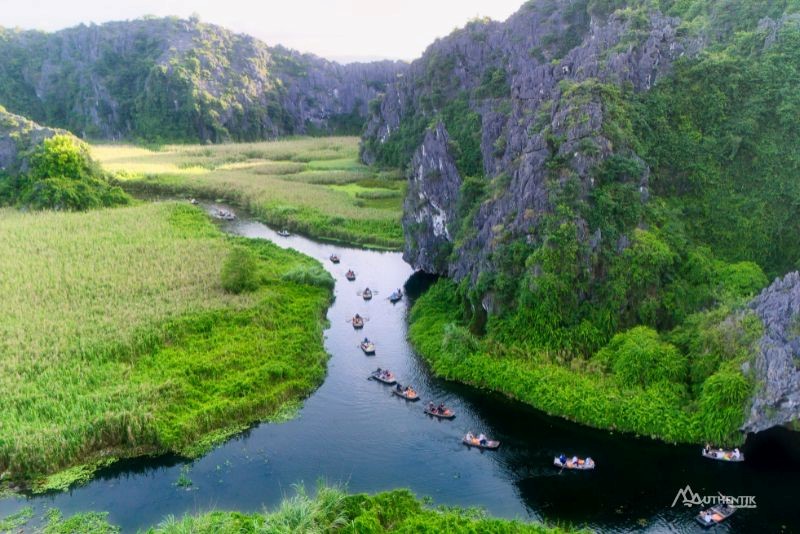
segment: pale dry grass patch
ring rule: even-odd
[[[397,248],[402,242],[401,217],[403,189],[401,174],[379,172],[358,162],[358,137],[329,137],[325,138],[304,138],[252,143],[212,145],[167,145],[155,151],[124,145],[101,145],[93,147],[94,156],[129,188],[228,199],[239,203],[269,223],[282,225],[318,237]],[[333,186],[364,183],[363,189],[383,189],[385,185],[399,190],[401,194],[352,195]]]

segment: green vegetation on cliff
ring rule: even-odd
[[[413,533],[419,532],[464,534],[480,532],[490,532],[496,534],[561,534],[575,530],[519,521],[493,519],[480,510],[442,507],[434,508],[427,507],[408,490],[394,490],[373,495],[359,494],[350,495],[337,488],[319,487],[313,498],[300,485],[294,496],[285,498],[275,510],[249,514],[238,512],[218,511],[180,518],[168,517],[160,524],[145,531],[149,534],[241,534],[282,533],[313,534],[317,533],[366,534]],[[117,534],[121,529],[108,522],[106,514],[91,512],[65,518],[56,510],[50,510],[45,519],[41,534],[71,534],[75,532],[90,532],[94,534]],[[24,525],[33,515],[28,513],[14,518],[13,525]]]
[[[678,329],[662,334],[647,326],[639,326],[615,335],[603,349],[588,357],[570,356],[568,352],[544,348],[534,343],[501,336],[506,323],[519,320],[519,316],[501,316],[490,321],[489,334],[479,338],[470,331],[467,319],[453,320],[464,316],[463,289],[443,279],[417,301],[412,309],[409,336],[415,347],[438,375],[482,388],[500,391],[546,412],[595,427],[613,429],[674,442],[704,442],[738,444],[743,438],[738,432],[753,385],[740,373],[739,366],[746,361],[761,333],[761,323],[752,313],[737,312],[728,317],[728,308],[693,315]]]
[[[313,260],[263,241],[224,237],[194,206],[167,203],[78,213],[22,213],[10,210],[0,211],[0,302],[0,378],[3,394],[0,398],[0,473],[5,484],[23,484],[37,490],[65,488],[74,480],[89,477],[94,467],[124,456],[172,451],[192,456],[249,424],[270,417],[311,392],[324,378],[326,357],[322,345],[323,315],[330,298],[331,280]],[[243,291],[234,294],[224,289],[221,274],[228,257],[248,254]],[[286,276],[301,269],[317,273],[302,280]]]
[[[395,249],[403,245],[400,221],[405,182],[397,171],[376,171],[357,162],[358,139],[345,137],[323,138],[304,138],[247,144],[197,145],[171,145],[152,150],[125,145],[95,145],[92,153],[109,171],[114,172],[123,187],[132,191],[189,195],[214,199],[223,198],[239,204],[268,224],[319,238],[359,245]]]
[[[453,236],[452,264],[486,250],[489,267],[458,284],[442,280],[414,306],[410,337],[440,375],[508,393],[553,414],[603,428],[614,428],[671,441],[737,443],[744,439],[739,430],[756,383],[746,370],[762,325],[743,305],[774,276],[800,267],[798,212],[800,201],[797,113],[800,108],[800,25],[796,2],[693,2],[605,2],[589,2],[586,9],[632,19],[656,8],[684,19],[679,31],[709,38],[707,51],[677,60],[670,72],[645,92],[595,79],[560,81],[558,101],[548,105],[541,125],[549,153],[544,177],[550,208],[522,213],[533,222],[522,236],[497,223],[481,251],[470,250],[477,232],[473,222],[483,204],[501,197],[509,179],[501,174],[490,181],[467,171],[458,150],[452,152],[464,177],[455,221],[447,222]],[[589,105],[598,106],[603,126],[578,144],[554,132],[549,106],[558,106],[560,123],[572,127],[587,122]],[[377,157],[385,157],[417,119],[407,118]],[[608,144],[612,153],[587,171],[579,165],[601,153],[599,142]],[[447,105],[438,113],[457,132],[466,114],[447,118]],[[505,222],[513,222],[520,214],[509,213]]]
[[[152,142],[251,141],[297,133],[355,135],[360,132],[367,110],[367,104],[403,66],[388,61],[356,65],[340,65],[309,54],[303,54],[278,46],[271,47],[252,37],[193,19],[147,17],[92,26],[81,25],[52,33],[0,28],[0,103],[13,112],[52,126],[66,129],[85,139],[126,139]]]

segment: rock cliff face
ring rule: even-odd
[[[0,105],[0,182],[5,176],[14,176],[28,171],[28,154],[44,140],[59,134],[68,134],[64,131],[41,126],[23,117],[9,113]]]
[[[759,349],[754,362],[756,393],[752,402],[748,418],[742,429],[747,432],[758,432],[772,427],[789,423],[800,419],[800,273],[794,272],[776,281],[762,292],[750,305],[764,324],[764,334],[759,343]]]
[[[470,109],[480,116],[479,148],[486,182],[502,182],[488,201],[483,202],[471,223],[471,231],[455,244],[454,214],[462,174],[441,141],[448,134],[440,124],[434,134],[421,137],[410,170],[409,206],[437,206],[406,215],[407,259],[419,268],[460,278],[475,277],[488,266],[495,244],[517,238],[533,239],[541,215],[552,208],[547,188],[548,162],[557,159],[568,162],[562,174],[578,176],[584,196],[593,188],[590,171],[615,152],[636,157],[608,125],[614,121],[614,95],[608,93],[608,86],[643,92],[667,72],[678,57],[696,54],[703,46],[702,38],[678,31],[682,20],[653,11],[603,13],[589,8],[585,2],[530,2],[505,22],[478,21],[431,45],[422,58],[412,63],[404,77],[389,87],[379,109],[368,121],[362,155],[367,163],[381,159],[381,150],[415,115],[432,116],[446,107],[448,101],[466,94]],[[647,170],[633,178],[639,181],[642,199],[648,196]],[[450,255],[447,249],[455,246],[460,252]]]
[[[280,47],[269,47],[251,36],[235,34],[220,27],[189,19],[145,19],[71,28],[51,34],[0,29],[0,104],[13,111],[43,123],[64,127],[84,137],[112,139],[126,138],[208,140],[253,140],[285,134],[359,132],[367,113],[367,106],[406,66],[394,62],[342,65]]]

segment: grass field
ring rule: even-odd
[[[324,377],[326,356],[321,345],[324,313],[330,298],[330,281],[315,261],[265,242],[225,237],[200,210],[183,204],[165,203],[83,213],[25,213],[0,209],[0,394],[0,480],[4,485],[19,484],[41,489],[61,487],[92,472],[87,465],[122,456],[164,451],[195,452],[253,421],[266,418],[310,392]],[[256,258],[258,290],[240,295],[227,294],[221,286],[221,267],[235,246],[249,249]],[[322,282],[311,285],[286,280],[284,274],[306,269]]]
[[[97,145],[92,148],[93,156],[108,170],[115,173],[126,189],[136,192],[158,192],[227,199],[243,206],[267,223],[311,236],[364,246],[399,249],[403,241],[400,222],[405,184],[399,171],[377,171],[358,163],[358,137],[327,137],[323,138],[304,138],[255,143],[214,145],[170,145],[154,150],[128,145]]]

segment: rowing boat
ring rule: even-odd
[[[725,503],[713,506],[706,510],[701,511],[695,518],[697,522],[705,528],[709,528],[724,521],[736,512],[736,508]]]
[[[482,449],[489,450],[497,450],[500,445],[500,441],[490,440],[484,440],[484,443],[481,443],[478,438],[471,434],[467,434],[462,440],[465,445]]]
[[[564,462],[562,463],[559,457],[554,457],[554,466],[561,469],[580,470],[591,470],[595,468],[595,462],[591,458],[587,458],[586,460],[578,458],[577,462],[573,462],[571,458],[569,458]]]
[[[420,400],[420,399],[419,395],[415,393],[416,394],[412,397],[408,396],[407,392],[404,390],[399,391],[396,389],[392,390],[393,394],[398,396],[406,400],[407,401],[414,402]]]

